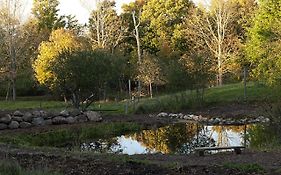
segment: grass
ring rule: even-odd
[[[193,91],[187,91],[156,97],[152,99],[145,99],[141,100],[137,107],[136,112],[139,113],[146,113],[166,111],[169,112],[178,112],[183,110],[190,109],[198,107],[211,105],[218,104],[225,104],[235,102],[241,103],[244,102],[244,88],[242,83],[238,83],[236,84],[232,84],[226,85],[219,87],[214,87],[206,89],[204,97],[204,103],[199,103],[196,97],[196,93]],[[248,83],[247,88],[247,103],[256,102],[273,101],[277,101],[281,95],[281,91],[277,88],[273,88],[263,85],[255,83]]]
[[[204,97],[204,103],[199,103],[196,97],[195,91],[191,91],[189,90],[176,93],[168,94],[154,97],[153,99],[147,98],[143,98],[139,101],[134,103],[126,100],[119,102],[99,102],[95,103],[88,108],[94,110],[100,111],[106,114],[125,114],[127,104],[128,108],[128,114],[133,113],[148,113],[165,111],[170,112],[177,112],[188,109],[205,106],[217,104],[223,104],[235,102],[244,102],[244,88],[242,83],[237,83],[235,84],[230,84],[219,87],[214,87],[206,89]],[[22,98],[18,100],[20,101],[12,102],[0,101],[0,109],[10,110],[23,109],[35,109],[40,108],[50,110],[61,110],[69,107],[70,105],[65,104],[64,102],[38,99],[32,100],[32,98],[26,99]],[[256,102],[273,101],[277,101],[280,96],[281,98],[281,93],[280,89],[276,88],[272,88],[261,84],[253,83],[248,83],[247,88],[247,103]]]
[[[84,141],[91,139],[95,139],[110,138],[115,136],[124,134],[141,130],[141,126],[137,124],[131,123],[104,123],[97,125],[78,128],[61,129],[52,131],[45,132],[37,134],[16,133],[1,135],[0,138],[0,142],[22,146],[32,146],[57,147],[61,147],[70,144],[76,145],[81,143]]]
[[[7,160],[1,160],[0,163],[0,175],[61,175],[60,173],[52,172],[50,172],[46,170],[36,170],[30,171],[22,169],[17,163]]]
[[[264,168],[257,164],[244,164],[230,163],[226,163],[228,164],[224,164],[223,167],[226,168],[232,169],[236,169],[242,172],[243,173],[263,173],[265,171]]]

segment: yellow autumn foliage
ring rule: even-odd
[[[35,76],[41,85],[45,85],[52,89],[56,83],[57,79],[57,75],[53,73],[52,68],[59,58],[60,53],[64,51],[73,52],[71,51],[76,51],[80,49],[82,49],[86,46],[81,41],[78,36],[77,36],[72,32],[69,30],[62,29],[58,29],[58,30],[53,31],[50,36],[49,41],[45,41],[40,44],[39,49],[39,54],[37,58],[34,62],[33,64],[33,68],[35,72]]]

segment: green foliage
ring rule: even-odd
[[[62,23],[62,19],[59,17],[58,12],[59,11],[58,9],[59,1],[57,0],[34,0],[33,3],[32,13],[38,21],[39,27],[39,29],[46,29],[50,31],[54,30],[52,29],[57,29],[64,26]]]
[[[253,20],[252,26],[248,32],[248,39],[247,46],[246,50],[249,61],[252,65],[253,69],[252,73],[254,77],[269,84],[280,84],[281,70],[281,66],[280,62],[281,58],[281,46],[280,41],[281,37],[281,2],[278,0],[260,0],[259,3],[259,8]]]
[[[188,10],[192,3],[188,0],[150,0],[143,6],[143,10],[141,18],[143,22],[147,24],[147,28],[145,31],[143,38],[144,43],[152,43],[146,45],[151,45],[156,48],[160,49],[161,45],[166,42],[170,44],[172,38],[174,33],[175,28],[182,23],[184,18],[188,15]]]
[[[23,170],[16,162],[8,160],[1,160],[0,163],[0,175],[60,175],[60,173],[56,173],[52,172],[52,173],[48,171],[37,170],[29,171]]]
[[[141,129],[140,125],[133,123],[104,123],[94,126],[90,126],[90,125],[77,128],[62,129],[35,134],[13,134],[12,138],[9,134],[4,136],[0,136],[0,142],[19,145],[30,146],[57,147],[65,146],[69,144],[77,146],[85,141],[92,139],[96,139],[109,138],[119,135],[125,134],[133,131],[137,131]]]

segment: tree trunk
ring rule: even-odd
[[[135,10],[132,14],[133,20],[135,31],[134,35],[136,40],[137,46],[138,59],[138,63],[142,62],[141,61],[141,47],[139,35],[139,30],[138,28],[140,24],[140,20],[138,24],[137,23],[135,14]],[[139,79],[138,81],[138,97],[142,96],[141,95],[141,83]]]
[[[149,83],[149,88],[150,94],[150,98],[153,98],[152,85],[152,83]]]

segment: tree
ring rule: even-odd
[[[19,44],[18,42],[20,38],[20,33],[19,31],[22,13],[22,5],[19,0],[2,0],[0,5],[1,10],[0,17],[0,25],[2,29],[1,32],[3,38],[2,42],[3,60],[4,65],[2,65],[2,72],[5,72],[5,74],[9,81],[9,87],[11,83],[12,91],[12,99],[16,101],[16,81],[17,75],[18,57],[21,53],[18,52],[23,45]],[[8,87],[7,96],[8,94],[10,87],[9,89]]]
[[[113,53],[117,46],[122,42],[125,37],[125,36],[127,29],[126,25],[122,25],[122,19],[117,14],[114,8],[115,7],[115,3],[114,1],[104,0],[106,1],[99,2],[97,5],[97,9],[93,11],[89,20],[90,37],[93,43],[93,48],[98,48],[107,49],[111,51]]]
[[[52,66],[59,58],[60,53],[66,51],[70,52],[79,50],[84,49],[83,44],[78,36],[75,36],[73,32],[63,29],[59,29],[52,32],[48,42],[46,41],[42,42],[39,48],[39,53],[38,58],[34,61],[33,66],[35,72],[35,76],[40,84],[45,85],[51,89],[55,89],[58,80],[57,78],[57,74],[54,74],[52,70]]]
[[[280,73],[281,69],[281,63],[280,65],[281,57],[281,43],[280,45],[281,37],[281,2],[277,0],[260,0],[259,3],[259,8],[253,20],[253,23],[251,27],[248,32],[248,40],[246,48],[247,57],[253,69],[252,72],[253,76],[269,84],[279,84],[281,75]]]
[[[143,58],[143,60],[139,63],[138,68],[138,72],[137,79],[139,80],[149,87],[149,91],[151,99],[153,97],[152,88],[152,84],[156,84],[159,85],[164,84],[165,81],[162,75],[161,69],[156,58],[155,58],[150,55],[146,54]]]
[[[146,24],[144,38],[143,37],[144,42],[147,46],[159,51],[163,44],[168,44],[173,49],[172,43],[172,39],[174,34],[177,27],[183,23],[186,16],[188,15],[189,9],[193,4],[188,0],[149,0],[143,7],[143,11],[141,17],[142,22]]]
[[[59,11],[58,9],[59,1],[57,0],[34,0],[33,3],[33,5],[32,12],[34,16],[38,21],[38,25],[40,30],[45,30],[50,32],[61,27],[64,27],[62,20],[63,17],[59,17],[58,12]]]
[[[225,1],[217,0],[212,0],[211,5],[208,9],[204,9],[198,8],[193,12],[193,17],[189,18],[187,24],[189,24],[188,29],[193,30],[197,37],[202,39],[205,43],[205,44],[216,60],[217,64],[216,68],[217,72],[217,85],[223,85],[223,75],[228,71],[230,63],[237,53],[237,47],[238,49],[239,40],[234,30],[235,26],[231,24],[235,24],[235,8],[233,8],[233,3],[229,0]]]

